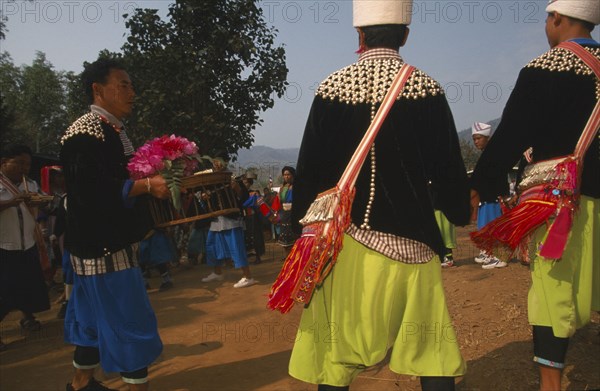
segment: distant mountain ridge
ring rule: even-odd
[[[260,145],[251,147],[250,149],[240,149],[238,152],[238,157],[236,163],[237,164],[243,167],[255,166],[259,166],[267,164],[274,164],[283,166],[288,165],[295,166],[300,148],[289,148],[279,149]]]
[[[239,149],[236,161],[229,164],[229,169],[237,175],[241,175],[251,170],[257,177],[254,184],[254,189],[261,189],[266,186],[280,186],[282,181],[281,172],[282,168],[286,166],[296,167],[297,157],[298,159],[299,148],[284,148],[280,149],[259,145],[246,149]]]
[[[295,168],[299,151],[299,148],[275,148],[262,145],[257,145],[247,149],[240,149],[238,152],[237,161],[232,164],[235,172],[242,173],[247,169],[255,169],[262,179],[270,177],[275,181],[280,181],[280,172],[281,168],[287,165]],[[471,139],[471,127],[458,131],[459,139],[470,143]],[[499,124],[501,119],[497,118],[486,122],[492,126],[494,132]]]

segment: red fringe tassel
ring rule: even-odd
[[[572,225],[574,212],[578,203],[577,182],[577,162],[571,159],[567,159],[556,165],[556,178],[546,185],[542,184],[525,190],[521,195],[519,204],[488,224],[480,230],[470,234],[472,240],[477,247],[491,254],[496,249],[509,249],[512,257],[516,253],[523,259],[527,259],[528,247],[532,233],[540,226],[545,223],[558,212],[558,214],[550,226],[540,249],[540,255],[548,259],[560,259],[564,251]]]
[[[287,313],[292,309],[295,302],[292,297],[292,293],[301,277],[302,273],[310,259],[310,253],[314,245],[315,239],[314,235],[300,237],[295,243],[285,261],[284,265],[272,287],[269,296],[268,307],[273,310],[278,310],[282,313]]]
[[[564,252],[573,221],[573,210],[569,207],[562,207],[557,217],[552,224],[548,231],[548,233],[540,250],[540,255],[545,258],[550,259],[560,259]]]
[[[478,248],[490,253],[495,249],[499,247],[508,248],[514,254],[521,244],[527,241],[527,237],[537,228],[546,222],[556,210],[556,203],[549,201],[528,200],[519,204],[508,212],[489,223],[480,230],[470,234],[472,240]],[[521,247],[520,251],[527,251]]]
[[[332,269],[342,248],[343,236],[351,221],[350,213],[355,192],[354,188],[340,190],[340,200],[334,212],[334,218],[326,222],[318,222],[304,227],[302,237],[297,240],[285,261],[284,265],[272,287],[267,305],[271,310],[278,310],[282,313],[288,313],[296,302],[302,303],[306,305],[310,303],[314,289],[322,283]]]

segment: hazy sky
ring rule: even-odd
[[[548,50],[544,29],[546,0],[454,1],[416,1],[414,3],[410,37],[401,54],[406,61],[418,67],[439,81],[444,87],[459,130],[469,127],[474,121],[487,121],[499,117],[521,68],[530,60]],[[276,101],[274,108],[260,115],[265,122],[255,130],[255,144],[283,148],[299,146],[315,87],[332,72],[357,60],[357,34],[352,26],[352,0],[328,1],[324,0],[260,1],[267,21],[279,30],[277,41],[285,45],[290,86],[284,98]],[[6,41],[0,42],[1,50],[9,52],[16,65],[30,64],[37,51],[45,52],[49,61],[59,70],[81,71],[83,61],[93,61],[101,49],[119,51],[127,33],[121,15],[136,8],[159,8],[164,18],[170,1],[46,1],[25,2],[0,0],[4,15],[8,17]],[[595,40],[600,40],[600,28],[593,32]]]

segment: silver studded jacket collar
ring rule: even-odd
[[[321,84],[317,90],[316,95],[324,99],[335,100],[348,104],[377,104],[382,102],[393,81],[404,61],[396,51],[389,49],[372,49],[361,54],[359,61],[332,74]],[[442,94],[443,91],[439,83],[417,68],[410,77],[398,99],[421,99]]]

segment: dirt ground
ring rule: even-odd
[[[268,291],[282,264],[283,252],[277,245],[268,242],[263,264],[252,266],[253,276],[260,282],[256,286],[236,290],[232,286],[240,277],[240,272],[227,268],[225,281],[204,283],[199,280],[211,271],[206,265],[191,267],[187,263],[173,269],[175,287],[167,291],[150,290],[149,295],[157,315],[164,348],[162,355],[150,368],[151,389],[155,391],[195,390],[316,390],[315,386],[295,380],[287,374],[287,366],[301,311],[298,307],[285,316],[265,308]],[[462,353],[468,364],[468,374],[457,382],[457,390],[538,390],[537,370],[532,361],[531,331],[527,321],[527,293],[530,282],[528,268],[516,262],[503,269],[483,270],[472,259],[476,251],[469,243],[467,233],[473,226],[458,230],[459,248],[455,251],[456,267],[443,271],[444,284],[450,312],[455,325]],[[45,391],[64,390],[72,374],[72,348],[63,342],[62,321],[55,318],[59,305],[55,303],[50,311],[38,315],[44,326],[39,332],[25,333],[19,329],[19,313],[11,313],[0,325],[0,336],[8,348],[0,353],[0,391]],[[572,390],[600,389],[600,317],[594,313],[592,323],[578,332],[572,340],[563,379],[563,389]],[[392,373],[384,362],[362,373],[350,390],[420,390],[418,379]],[[97,372],[96,377],[112,388],[126,390],[118,374]],[[150,283],[156,289],[160,282],[156,272]]]

